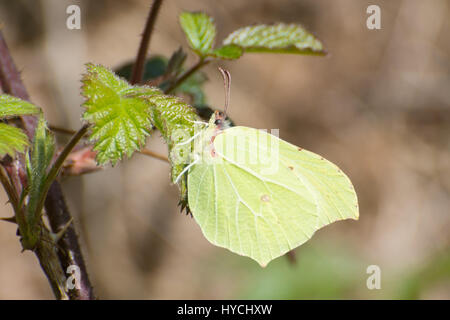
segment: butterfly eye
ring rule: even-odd
[[[222,120],[220,119],[216,119],[214,122],[215,125],[220,125],[222,122]]]

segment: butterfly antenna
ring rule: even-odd
[[[227,109],[229,105],[230,98],[231,80],[231,76],[229,72],[229,71],[226,70],[221,68],[222,67],[218,67],[223,77],[224,82],[225,94],[225,100],[224,113],[226,117],[226,115]]]

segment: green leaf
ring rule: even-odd
[[[203,89],[203,85],[207,79],[206,75],[202,71],[197,71],[189,77],[182,82],[174,91],[175,94],[188,95],[191,99],[188,101],[193,105],[203,104],[206,102],[205,95]],[[177,77],[180,73],[184,71],[183,65],[185,61],[186,57],[186,53],[180,48],[174,52],[169,61],[163,77],[168,80],[162,82],[159,86],[161,90],[165,91]]]
[[[153,56],[146,60],[144,67],[144,72],[142,80],[144,82],[157,78],[163,75],[166,69],[167,65],[167,59],[162,56]],[[118,76],[126,79],[130,79],[134,63],[133,61],[120,66],[115,72]]]
[[[118,77],[111,71],[103,66],[91,64],[87,64],[87,71],[82,80],[83,84],[82,93],[86,98],[84,105],[86,109],[83,115],[83,119],[93,125],[92,132],[90,140],[95,142],[94,150],[98,152],[96,158],[98,163],[103,164],[110,162],[114,165],[117,161],[122,159],[125,155],[129,157],[144,145],[146,136],[149,135],[152,126],[150,108],[148,104],[143,100],[136,96],[143,88],[131,86],[124,80]],[[156,88],[147,88],[147,94],[160,94],[160,91]]]
[[[0,123],[0,158],[7,154],[14,158],[16,153],[23,153],[29,144],[28,139],[26,135],[21,129],[8,125],[4,123]]]
[[[222,59],[232,60],[237,59],[243,54],[243,49],[240,47],[236,45],[232,44],[228,45],[225,45],[221,47],[214,50],[213,51],[210,55],[217,58]]]
[[[167,78],[172,77],[176,77],[181,71],[185,61],[187,57],[187,55],[182,48],[183,47],[179,47],[179,49],[174,52],[170,58],[167,64],[167,68],[165,70],[164,76]]]
[[[55,149],[55,142],[54,137],[48,129],[43,115],[41,114],[35,134],[31,150],[27,159],[27,168],[29,188],[27,208],[27,221],[29,225],[33,226],[40,217],[41,212],[36,212],[43,190],[43,188],[47,174],[47,170],[51,164]]]
[[[182,28],[185,33],[188,40],[190,46],[196,53],[202,57],[206,56],[211,50],[212,50],[216,34],[216,30],[213,19],[205,13],[197,12],[198,13],[183,12],[180,16],[180,23]]]
[[[146,137],[154,127],[160,131],[169,147],[169,158],[172,169],[172,182],[180,174],[186,165],[186,159],[181,156],[176,144],[192,137],[194,130],[194,123],[198,118],[193,108],[177,97],[165,95],[159,88],[144,86],[132,86],[118,77],[111,70],[99,65],[87,64],[87,72],[84,76],[82,92],[86,99],[84,105],[85,111],[82,117],[93,126],[92,133],[89,139],[95,142],[94,150],[97,151],[97,162],[102,163],[111,162],[113,165],[125,155],[130,156],[135,151],[140,149],[144,143]],[[182,180],[180,184],[182,198],[186,200],[186,181]],[[182,151],[185,157],[190,154]]]
[[[198,120],[195,110],[190,106],[177,97],[160,94],[146,93],[144,88],[141,93],[137,93],[138,96],[152,106],[152,117],[153,125],[158,129],[168,145],[169,153],[169,161],[171,165],[171,180],[175,183],[176,179],[182,172],[189,160],[190,153],[189,145],[184,145],[180,147],[179,143],[185,141],[194,135],[194,121]],[[182,179],[179,185],[181,193],[182,203],[186,201],[187,195],[186,180]]]
[[[261,52],[282,53],[305,54],[310,54],[325,55],[324,49],[322,44],[317,38],[307,31],[302,26],[295,24],[285,24],[282,23],[273,25],[262,25],[250,26],[239,29],[230,34],[223,42],[224,46],[232,44],[237,45],[243,48],[245,52]]]
[[[181,48],[174,52],[169,61],[164,56],[154,56],[146,60],[144,75],[143,76],[143,82],[145,82],[157,79],[167,79],[159,84],[159,88],[164,91],[171,83],[175,77],[184,70],[183,65],[186,58],[184,51]],[[205,94],[202,87],[207,78],[203,72],[197,71],[183,82],[174,92],[176,94],[187,95],[191,98],[190,103],[194,105],[206,104]],[[118,76],[127,79],[131,76],[133,62],[124,64],[115,71]]]
[[[17,116],[36,114],[39,112],[39,108],[32,104],[26,101],[20,99],[16,97],[5,94],[1,94],[0,97],[0,118],[12,117]]]

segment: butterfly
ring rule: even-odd
[[[335,221],[346,219],[358,219],[359,215],[357,196],[350,179],[334,164],[318,155],[287,142],[270,133],[252,128],[241,126],[229,127],[225,113],[217,110],[208,121],[191,139],[194,146],[190,156],[192,160],[181,175],[187,172],[188,204],[191,212],[207,240],[218,246],[226,248],[233,252],[256,260],[261,266],[265,266],[272,260],[290,251],[309,240],[317,230]],[[226,90],[225,112],[229,102],[230,75],[227,71],[220,69],[224,77]]]

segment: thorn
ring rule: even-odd
[[[0,219],[1,220],[8,222],[17,224],[15,216],[11,216],[13,217],[1,218]]]
[[[50,233],[50,235],[55,244],[59,242],[64,235],[67,230],[70,226],[73,221],[73,218],[71,218],[66,225],[64,225],[62,229],[56,233]]]

